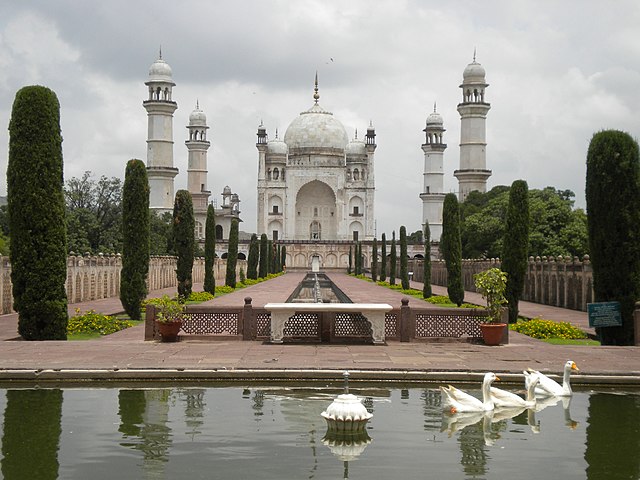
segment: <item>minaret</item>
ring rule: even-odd
[[[145,84],[149,90],[149,98],[142,103],[148,114],[147,165],[147,171],[150,190],[150,208],[159,213],[172,212],[174,200],[174,179],[178,172],[173,163],[173,114],[177,108],[176,102],[172,101],[172,88],[175,84],[172,79],[172,71],[170,66],[162,59],[161,50],[159,57],[150,67],[148,80]]]
[[[267,134],[267,133],[262,121],[258,127],[256,146],[259,152],[258,167],[257,198],[257,229],[258,235],[268,232],[266,230],[268,221],[267,217],[268,213],[267,179],[266,172]]]
[[[206,223],[206,217],[208,205],[208,200],[211,193],[207,187],[207,152],[211,144],[207,139],[207,132],[208,128],[206,120],[206,116],[197,103],[195,108],[189,116],[189,124],[187,127],[189,134],[189,139],[185,141],[188,151],[188,178],[187,185],[192,197],[195,221],[196,223],[196,238],[204,238],[204,227]]]
[[[463,73],[463,82],[460,86],[463,93],[463,100],[457,108],[461,118],[460,168],[454,172],[459,182],[459,201],[464,201],[469,192],[474,191],[485,192],[487,180],[491,175],[491,170],[486,170],[486,117],[491,105],[485,101],[485,89],[488,85],[485,79],[485,69],[475,60],[475,51],[473,61],[466,67]]]
[[[443,154],[447,146],[443,141],[444,128],[442,116],[436,112],[436,107],[434,103],[434,111],[427,117],[425,129],[426,139],[422,147],[424,154],[423,193],[419,194],[423,202],[423,227],[428,222],[430,230],[431,241],[439,243],[442,232],[443,201],[445,196],[444,189]]]
[[[374,154],[377,147],[375,138],[376,134],[372,121],[370,121],[367,131],[365,141],[368,165],[365,181],[365,212],[366,216],[365,223],[365,239],[370,240],[376,236],[375,225],[375,214],[374,210],[375,200],[375,177],[374,173],[375,169]]]

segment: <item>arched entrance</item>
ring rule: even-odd
[[[337,240],[337,228],[338,218],[336,210],[336,195],[328,184],[315,180],[302,186],[296,195],[295,228],[294,238],[302,240],[312,239],[315,240]]]

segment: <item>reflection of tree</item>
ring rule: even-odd
[[[585,453],[585,459],[588,464],[587,471],[587,479],[635,479],[640,478],[640,458],[637,454],[640,450],[640,427],[638,421],[640,417],[640,396],[634,395],[591,394],[588,411],[589,415],[588,424],[586,429],[587,441],[587,447]]]
[[[119,408],[118,414],[121,420],[119,431],[126,437],[135,437],[140,435],[141,427],[146,406],[146,402],[145,395],[143,390],[121,390],[118,392]]]
[[[253,403],[252,408],[254,411],[254,416],[259,417],[263,415],[264,399],[264,391],[260,390],[255,390],[253,394]]]
[[[459,434],[458,439],[462,455],[461,464],[466,475],[471,476],[481,476],[486,474],[487,455],[485,449],[485,440],[483,422],[481,421],[475,424],[465,427]]]
[[[57,479],[59,465],[57,456],[61,432],[61,416],[63,397],[62,391],[58,389],[38,389],[36,390],[8,390],[6,394],[7,400],[4,417],[4,429],[2,443],[2,455],[1,468],[4,479]]]
[[[146,478],[164,478],[164,465],[168,460],[168,452],[171,445],[171,429],[167,426],[169,407],[168,401],[171,390],[162,390],[123,391],[119,392],[119,411],[121,418],[121,424],[119,430],[125,437],[137,437],[141,440],[136,443],[122,443],[122,445],[143,452],[143,467]]]
[[[197,435],[201,433],[200,428],[203,423],[205,402],[204,401],[204,397],[205,389],[191,389],[186,391],[185,423],[190,430],[186,433],[191,435],[192,439]]]

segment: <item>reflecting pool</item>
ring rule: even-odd
[[[386,388],[352,385],[351,392],[363,398],[364,404],[373,415],[364,437],[352,439],[326,438],[327,425],[320,415],[340,392],[340,388],[230,387],[202,388],[185,387],[138,389],[5,389],[0,391],[0,411],[3,415],[1,472],[4,479],[166,479],[249,479],[391,479],[466,479],[640,479],[640,395],[636,392],[576,392],[570,402],[559,401],[537,406],[539,411],[497,411],[491,415],[451,415],[444,413],[438,388]]]

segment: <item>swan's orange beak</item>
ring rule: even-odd
[[[450,413],[453,414],[457,413],[457,409],[456,408],[452,406],[450,409]]]
[[[571,366],[571,369],[577,371],[579,371],[579,369],[574,361]]]
[[[496,375],[495,379],[496,381],[500,381],[500,378]]]

